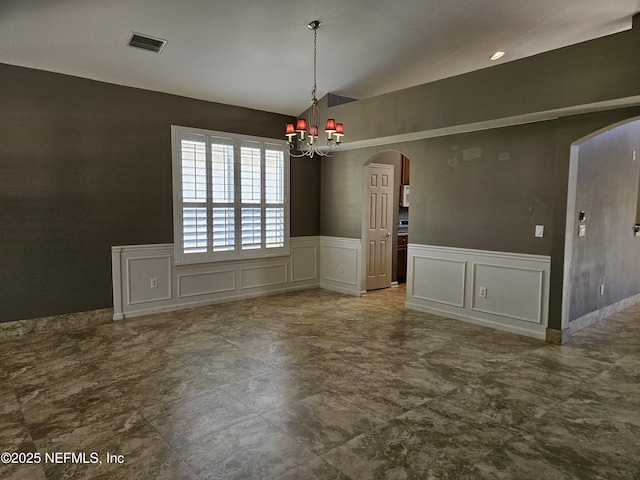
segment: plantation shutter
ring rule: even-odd
[[[234,153],[233,142],[229,139],[218,137],[211,137],[211,168],[212,200],[212,248],[213,252],[233,251],[235,247],[235,212]]]
[[[283,254],[287,253],[288,211],[286,203],[287,180],[287,158],[284,144],[272,143],[250,137],[243,137],[180,127],[171,127],[174,134],[174,202],[176,241],[176,263],[224,260],[239,258],[254,258],[262,256]]]

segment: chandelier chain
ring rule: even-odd
[[[312,101],[316,101],[317,69],[317,28],[315,28],[314,31],[314,83],[312,93]]]

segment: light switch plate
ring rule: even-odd
[[[581,224],[580,223],[579,228],[578,236],[582,237],[586,236],[586,226],[585,224]]]
[[[542,225],[536,225],[535,230],[535,237],[543,237],[544,235],[544,226]]]

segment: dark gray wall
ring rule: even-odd
[[[322,235],[352,238],[361,238],[362,202],[362,178],[363,174],[362,166],[381,150],[373,151],[368,155],[360,150],[342,152],[337,157],[317,159],[321,164],[321,216],[320,229]]]
[[[634,237],[633,226],[636,221],[636,210],[638,199],[638,178],[640,171],[640,159],[633,160],[632,151],[640,152],[640,121],[634,121],[600,134],[588,140],[579,147],[576,207],[574,214],[576,232],[573,239],[573,255],[571,267],[570,321],[586,314],[622,300],[640,292],[640,237]],[[586,236],[578,237],[578,227],[581,223],[586,226]],[[578,216],[580,211],[586,212],[586,221],[580,222]],[[600,295],[600,285],[604,285],[604,294]]]
[[[420,152],[412,155],[410,225],[411,243],[537,254],[550,254],[552,233],[552,197],[554,150],[554,132],[552,122],[536,124],[452,136],[419,142]],[[533,237],[536,224],[545,225],[545,235],[542,239]]]
[[[0,64],[0,285],[0,322],[112,307],[110,246],[115,245],[168,243],[173,242],[170,128],[172,124],[282,139],[285,122],[292,120],[286,116],[98,82],[57,74]],[[296,162],[291,162],[291,232],[293,236],[319,234],[319,168],[311,162]]]
[[[409,211],[411,243],[527,253],[551,254],[552,207],[555,130],[550,122],[536,124],[395,144],[389,146],[346,151],[330,161],[322,160],[322,234],[354,238],[361,237],[362,193],[362,167],[378,154],[379,150],[391,148],[411,158],[411,204]],[[533,238],[535,224],[544,224],[547,228],[545,238]],[[500,154],[508,154],[508,160],[499,160]]]
[[[290,193],[291,237],[312,236],[320,235],[320,162],[315,158],[292,158],[290,170]]]

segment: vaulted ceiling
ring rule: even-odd
[[[501,49],[507,54],[496,62],[506,62],[629,29],[632,15],[640,11],[640,0],[312,0],[0,0],[0,62],[212,101],[295,115],[308,108],[313,80],[313,33],[306,25],[317,18],[323,22],[318,32],[318,98],[329,92],[360,99],[491,66],[490,55]],[[133,31],[169,41],[160,55],[126,45]]]

